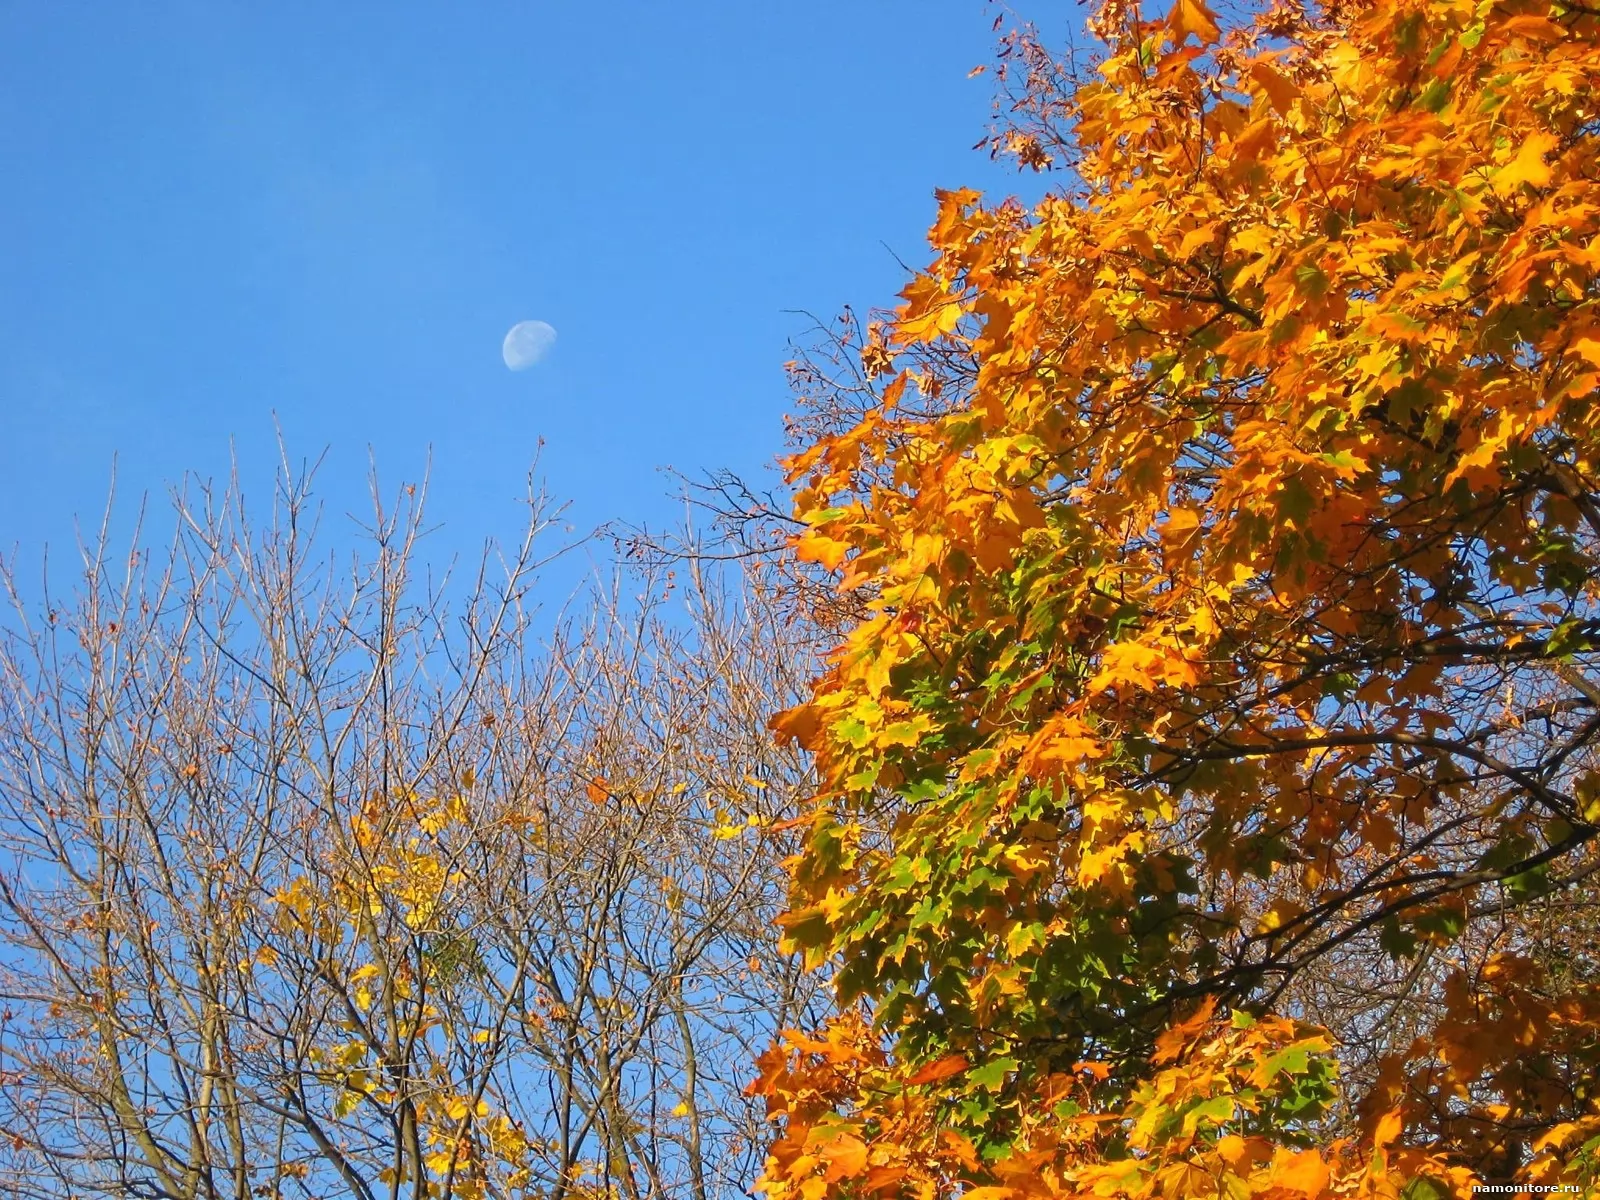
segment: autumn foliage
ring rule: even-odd
[[[525,537],[452,580],[423,570],[424,488],[376,496],[367,535],[324,549],[311,477],[284,472],[265,508],[195,482],[175,495],[177,532],[166,547],[117,553],[105,533],[85,547],[81,573],[38,601],[0,561],[0,1196],[12,1200],[655,1200],[741,1197],[765,1154],[761,1106],[729,1084],[781,1026],[820,1022],[819,987],[776,952],[773,920],[784,895],[769,826],[811,787],[801,756],[775,745],[764,720],[782,696],[798,697],[804,632],[781,622],[763,571],[697,571],[687,583],[648,565],[574,596],[570,619],[544,624],[532,602],[562,527],[540,492],[530,494]]]
[[[1600,1188],[1600,983],[1593,918],[1600,809],[1600,153],[1600,8],[1539,0],[1374,0],[1223,15],[1194,0],[1159,13],[1111,0],[1093,16],[1094,60],[1056,61],[1026,35],[1005,44],[1012,118],[996,142],[1057,184],[1034,206],[942,192],[929,265],[859,348],[872,399],[824,429],[791,460],[805,532],[795,547],[862,607],[805,703],[777,722],[813,752],[824,776],[792,874],[788,942],[835,973],[841,1012],[832,1026],[773,1048],[757,1083],[779,1125],[763,1184],[768,1200],[862,1197],[1462,1197],[1484,1182]]]

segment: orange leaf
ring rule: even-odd
[[[1216,997],[1206,996],[1196,1011],[1190,1017],[1170,1027],[1158,1036],[1152,1061],[1160,1064],[1174,1061],[1181,1055],[1183,1048],[1211,1021],[1216,1005]]]
[[[915,1085],[936,1082],[961,1073],[967,1070],[970,1064],[964,1056],[959,1054],[946,1057],[924,1066],[906,1079],[907,1084]]]
[[[828,1174],[829,1181],[860,1175],[867,1167],[868,1149],[865,1143],[849,1133],[837,1133],[819,1148],[819,1154],[831,1164]]]
[[[1572,351],[1595,365],[1600,367],[1600,338],[1592,336],[1586,336],[1574,340],[1570,347]]]
[[[970,1139],[951,1129],[942,1129],[939,1134],[939,1141],[971,1170],[979,1170],[979,1161],[976,1148]]]
[[[1181,43],[1186,35],[1193,33],[1202,44],[1214,43],[1220,38],[1220,32],[1215,13],[1201,0],[1177,0],[1168,18],[1168,27],[1173,31],[1176,43]]]
[[[885,1165],[871,1168],[862,1180],[859,1186],[866,1191],[878,1191],[886,1188],[902,1179],[907,1173],[907,1168],[899,1165]]]
[[[819,729],[821,721],[819,710],[813,705],[800,705],[778,713],[769,719],[768,725],[782,740],[797,742],[803,746],[809,746]]]
[[[1248,1152],[1248,1145],[1242,1137],[1230,1134],[1221,1138],[1216,1145],[1216,1150],[1219,1156],[1225,1163],[1236,1167]]]
[[[1382,1150],[1396,1140],[1403,1130],[1404,1124],[1403,1116],[1399,1110],[1391,1110],[1383,1115],[1377,1123],[1373,1137],[1374,1150]]]
[[[1084,722],[1074,717],[1063,715],[1055,718],[1033,738],[1024,756],[1025,770],[1043,775],[1059,774],[1066,765],[1101,756],[1105,753],[1100,741]]]
[[[1301,89],[1267,62],[1257,62],[1251,66],[1251,77],[1267,95],[1272,107],[1280,113],[1287,113],[1292,104],[1302,97]]]
[[[1313,1196],[1320,1194],[1329,1182],[1329,1169],[1321,1157],[1316,1151],[1292,1152],[1280,1150],[1274,1159],[1271,1178],[1273,1183],[1281,1187]]]

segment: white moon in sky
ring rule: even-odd
[[[502,349],[503,360],[508,368],[514,371],[524,370],[536,364],[546,356],[557,339],[557,330],[545,321],[529,320],[514,325],[504,338]]]

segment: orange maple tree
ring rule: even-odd
[[[836,970],[840,1017],[769,1052],[756,1085],[780,1126],[762,1185],[769,1200],[833,1197],[1449,1197],[1483,1184],[1600,1189],[1600,983],[1593,922],[1600,801],[1600,7],[1544,0],[1367,0],[1220,14],[1194,0],[1157,14],[1111,0],[1095,10],[1093,62],[1054,60],[1026,33],[1004,44],[1015,104],[996,144],[1059,183],[1035,206],[942,192],[931,261],[859,346],[869,402],[843,408],[794,458],[800,557],[827,569],[859,609],[806,703],[775,722],[814,753],[825,784],[803,817],[786,937],[815,967]]]

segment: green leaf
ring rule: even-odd
[[[1421,933],[1437,935],[1446,939],[1453,940],[1460,936],[1466,926],[1466,916],[1459,909],[1448,907],[1440,907],[1421,913],[1414,922],[1414,928]]]
[[[1546,644],[1546,653],[1554,657],[1565,657],[1589,647],[1592,643],[1591,622],[1569,618],[1559,624],[1549,637]]]
[[[1305,1073],[1308,1068],[1309,1058],[1308,1052],[1304,1047],[1290,1046],[1268,1057],[1262,1064],[1262,1069],[1268,1078],[1273,1078],[1280,1074],[1286,1074],[1297,1076]]]
[[[1347,450],[1341,450],[1321,455],[1322,459],[1340,470],[1358,471],[1365,466],[1365,462]]]
[[[1360,682],[1357,676],[1349,672],[1338,672],[1324,679],[1322,686],[1323,694],[1344,701],[1359,687]]]
[[[1009,1075],[1017,1070],[1019,1064],[1016,1059],[1009,1057],[992,1059],[969,1072],[968,1077],[971,1082],[989,1091],[997,1091],[1001,1089]]]
[[[1278,503],[1281,514],[1298,527],[1303,526],[1313,507],[1313,496],[1304,483],[1297,477],[1289,477],[1284,480],[1280,488]]]
[[[1231,1095],[1215,1096],[1195,1106],[1187,1115],[1219,1125],[1231,1119],[1234,1115],[1235,1101]]]
[[[1319,299],[1328,291],[1329,280],[1327,274],[1317,264],[1305,263],[1296,268],[1294,274],[1300,292],[1313,299]]]
[[[855,748],[860,749],[866,746],[869,739],[869,733],[864,722],[856,718],[849,718],[840,722],[836,727],[837,734]]]
[[[1509,877],[1501,882],[1508,896],[1514,901],[1523,902],[1532,899],[1549,891],[1552,885],[1550,881],[1548,864],[1540,864],[1536,868]]]
[[[1479,859],[1478,869],[1500,871],[1526,858],[1533,853],[1536,847],[1533,839],[1521,829],[1514,828],[1504,833],[1495,845]]]
[[[1426,1176],[1420,1176],[1410,1181],[1401,1192],[1401,1200],[1449,1200],[1453,1193],[1445,1184]]]
[[[1392,914],[1384,919],[1379,928],[1379,946],[1394,959],[1409,959],[1418,952],[1418,940],[1409,931],[1402,927],[1396,915]]]

